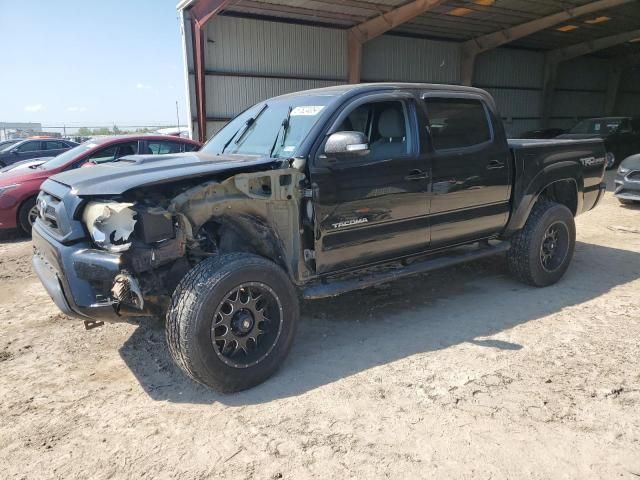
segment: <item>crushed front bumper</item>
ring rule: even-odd
[[[89,242],[82,242],[71,245],[64,245],[53,238],[40,223],[39,219],[35,224],[32,233],[34,254],[32,260],[33,268],[47,292],[61,311],[67,315],[86,321],[122,322],[129,321],[132,316],[149,315],[144,311],[127,309],[125,314],[119,303],[112,298],[111,290],[117,277],[122,274],[121,255],[94,249]]]

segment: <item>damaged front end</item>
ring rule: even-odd
[[[214,180],[164,185],[153,190],[139,189],[108,199],[92,199],[77,209],[75,217],[80,220],[91,241],[83,240],[72,245],[56,242],[42,222],[37,222],[34,231],[34,266],[53,299],[64,312],[85,319],[104,321],[122,321],[134,317],[163,315],[170,302],[171,295],[187,272],[202,259],[229,252],[246,251],[261,255],[274,261],[289,273],[294,283],[300,283],[313,274],[302,254],[305,234],[300,215],[304,175],[294,167],[275,170],[238,174],[220,181]]]

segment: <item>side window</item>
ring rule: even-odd
[[[176,153],[181,153],[181,144],[177,142],[165,141],[147,141],[147,154],[153,154],[158,155]]]
[[[32,141],[24,144],[17,148],[18,152],[23,153],[37,151],[42,150],[41,143],[43,142],[39,141]]]
[[[199,145],[188,143],[184,143],[183,142],[181,151],[186,152],[188,152],[197,151],[199,147],[197,146]]]
[[[118,145],[117,153],[115,158],[118,159],[124,156],[129,155],[133,155],[137,153],[138,147],[138,141],[132,141]]]
[[[58,141],[48,141],[44,142],[47,150],[55,150],[67,148],[66,144],[62,142]]]
[[[102,163],[112,161],[115,159],[116,149],[117,151],[117,145],[115,145],[99,150],[87,158],[86,161],[91,161],[97,163]]]
[[[399,101],[382,101],[360,105],[350,112],[337,131],[358,131],[364,133],[369,142],[370,153],[366,158],[377,160],[381,160],[405,155],[409,153],[407,113],[404,104]]]
[[[468,147],[484,143],[491,140],[491,131],[485,108],[481,101],[471,99],[449,98],[426,98],[425,101],[431,138],[434,148],[438,150]]]

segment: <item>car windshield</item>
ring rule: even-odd
[[[228,154],[271,156],[275,158],[292,157],[310,130],[317,122],[326,106],[336,99],[337,93],[327,95],[314,95],[274,99],[259,103],[241,113],[231,121],[202,147],[201,152],[217,155]]]
[[[10,150],[16,146],[20,142],[12,142],[12,143],[1,145],[0,146],[0,153],[8,152]]]
[[[576,126],[571,129],[570,133],[575,134],[586,134],[607,135],[615,132],[623,122],[624,119],[618,118],[619,119],[594,119],[581,121]]]
[[[64,165],[73,160],[82,154],[92,149],[98,145],[95,143],[90,142],[86,142],[62,153],[41,165],[39,168],[47,170],[54,169],[58,168]]]

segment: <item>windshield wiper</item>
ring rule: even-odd
[[[269,157],[273,158],[273,154],[275,150],[281,130],[283,132],[282,137],[280,144],[281,149],[284,146],[287,134],[289,130],[290,119],[292,110],[292,108],[290,105],[286,116],[283,120],[274,140],[273,144],[270,150]]]
[[[259,110],[255,116],[249,118],[230,138],[225,144],[222,149],[220,153],[221,155],[238,135],[237,141],[236,139],[235,144],[239,143],[260,115],[268,108],[268,104],[264,104],[262,108]],[[239,132],[241,134],[238,136]]]

